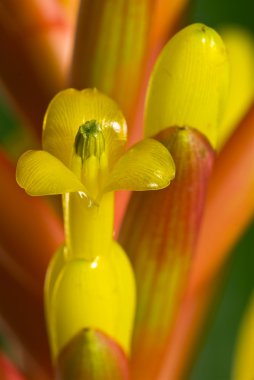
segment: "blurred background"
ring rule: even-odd
[[[232,252],[231,258],[224,273],[223,284],[224,284],[218,297],[217,302],[207,328],[207,334],[203,339],[203,345],[192,370],[191,380],[229,380],[232,365],[235,342],[238,334],[238,328],[252,291],[254,287],[254,221]],[[254,0],[198,0],[193,1],[189,12],[186,16],[186,22],[202,22],[216,29],[221,28],[227,25],[235,25],[240,26],[246,29],[254,35]],[[14,110],[7,102],[4,93],[0,91],[0,143],[12,154],[14,159],[23,150],[25,146],[29,147],[34,137],[21,128],[21,123],[15,116]],[[12,144],[15,140],[15,146]]]
[[[192,371],[191,380],[226,380],[230,379],[235,343],[239,330],[239,324],[242,318],[254,287],[254,222],[252,224],[232,252],[230,262],[225,270],[223,282],[224,284],[218,297],[216,306],[207,329],[207,336],[204,337],[203,346]],[[196,0],[193,3],[189,17],[191,22],[203,22],[209,26],[219,29],[229,24],[241,26],[254,35],[254,0]]]

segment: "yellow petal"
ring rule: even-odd
[[[168,127],[175,126],[189,126],[197,129],[206,135],[214,147],[216,144],[219,123],[222,117],[228,88],[228,61],[224,45],[219,35],[212,29],[200,24],[194,24],[185,28],[175,35],[164,48],[155,66],[151,79],[149,87],[146,107],[145,124],[145,130],[146,136],[151,136]]]
[[[43,151],[28,151],[21,156],[17,165],[16,178],[19,186],[25,189],[28,194],[36,196],[47,195],[62,194],[68,192],[74,192],[78,191],[83,193],[86,195],[86,190],[84,186],[72,172],[68,168],[64,166],[62,162],[47,152]]]
[[[146,139],[136,144],[121,157],[116,164],[110,174],[104,190],[105,192],[109,191],[122,190],[120,189],[140,191],[160,189],[166,187],[174,177],[175,173],[175,166],[172,157],[166,148],[156,140],[150,139]]]
[[[44,119],[43,130],[43,148],[61,160],[66,166],[70,167],[71,158],[72,156],[75,138],[79,128],[83,124],[87,121],[96,120],[101,124],[108,150],[109,158],[113,161],[117,158],[119,154],[118,150],[122,149],[125,141],[127,132],[125,119],[115,102],[95,89],[87,89],[82,91],[78,91],[73,89],[67,89],[57,94],[50,103]]]
[[[254,363],[253,359],[254,345],[254,294],[253,292],[251,300],[243,320],[243,322],[240,330],[240,334],[238,339],[236,353],[234,363],[233,373],[232,380],[250,380],[254,378]]]

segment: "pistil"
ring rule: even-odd
[[[113,194],[109,193],[102,196],[102,190],[108,168],[108,163],[105,139],[101,125],[95,120],[91,120],[80,126],[75,139],[72,164],[72,168],[87,188],[89,196],[95,201],[91,204],[86,197],[78,193],[68,193],[63,196],[63,205],[65,225],[65,232],[67,249],[69,258],[83,258],[92,262],[100,255],[105,254],[109,251],[113,236],[113,217],[114,209]]]

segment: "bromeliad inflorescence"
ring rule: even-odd
[[[52,355],[54,362],[63,348],[83,329],[87,328],[101,331],[117,342],[127,355],[129,351],[131,334],[135,307],[135,285],[131,267],[125,253],[113,237],[114,191],[123,189],[132,190],[154,190],[166,187],[174,177],[175,169],[173,160],[167,149],[155,139],[145,139],[125,152],[125,144],[127,135],[126,122],[121,112],[113,101],[95,89],[80,90],[68,89],[59,93],[51,102],[46,113],[43,128],[43,151],[27,151],[19,160],[17,168],[17,182],[31,195],[45,195],[62,194],[65,232],[65,243],[54,256],[49,266],[45,286],[45,305]]]

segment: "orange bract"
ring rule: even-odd
[[[229,254],[231,248],[252,218],[254,209],[254,127],[254,105],[251,109],[230,139],[224,147],[216,160],[214,169],[208,189],[208,195],[206,203],[204,216],[195,259],[193,262],[189,288],[189,292],[195,292],[199,288],[205,286],[211,282],[223,266]]]

